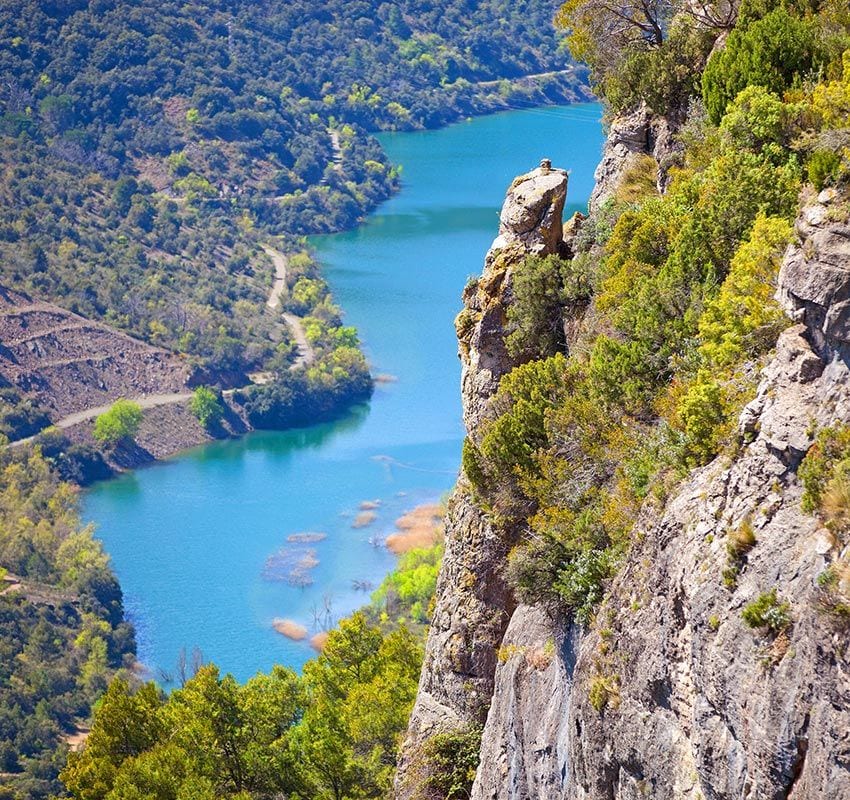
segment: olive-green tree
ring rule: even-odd
[[[107,446],[116,446],[120,441],[133,439],[138,432],[142,419],[142,409],[137,403],[122,398],[116,401],[109,410],[97,417],[93,434],[97,441]]]

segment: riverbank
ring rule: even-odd
[[[460,378],[453,324],[463,286],[497,233],[499,201],[513,178],[549,156],[555,165],[572,168],[570,213],[585,206],[602,143],[598,106],[568,106],[489,116],[436,131],[386,135],[381,141],[394,163],[404,164],[404,187],[358,229],[309,241],[348,323],[358,327],[372,371],[395,376],[397,381],[377,383],[372,401],[332,423],[281,432],[255,432],[241,438],[214,442],[173,457],[163,469],[136,471],[97,485],[85,494],[84,517],[95,522],[126,594],[129,613],[138,630],[139,658],[153,669],[172,671],[181,648],[190,653],[194,647],[241,680],[278,663],[298,668],[316,654],[308,639],[293,641],[272,629],[273,619],[289,619],[312,631],[315,612],[324,613],[326,599],[334,621],[353,612],[369,598],[361,585],[377,586],[398,560],[381,542],[396,532],[395,521],[417,506],[437,502],[456,481],[462,434],[457,386]],[[304,531],[322,531],[326,539],[302,544],[314,550],[318,565],[310,570],[311,585],[301,587],[262,576],[268,557],[296,543],[287,538]],[[377,515],[364,528],[351,525],[363,510]]]

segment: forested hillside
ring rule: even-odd
[[[62,790],[57,778],[69,746],[87,724],[92,704],[98,700],[117,668],[132,666],[135,647],[132,627],[124,620],[122,594],[99,542],[92,537],[92,529],[79,524],[74,486],[60,482],[49,460],[37,452],[27,454],[6,449],[0,457],[0,677],[0,797],[44,797]]]
[[[256,369],[265,366],[286,334],[270,323],[263,303],[272,265],[256,244],[267,235],[329,231],[349,226],[398,187],[398,175],[367,130],[435,126],[467,115],[509,106],[569,98],[581,91],[582,71],[572,72],[551,21],[556,5],[548,2],[357,3],[207,2],[192,4],[138,0],[131,2],[9,2],[0,9],[0,128],[4,167],[0,179],[0,281],[187,354],[210,368]],[[505,80],[544,71],[554,73],[526,85]]]

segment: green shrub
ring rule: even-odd
[[[480,457],[477,449],[470,439],[464,438],[462,446],[461,460],[463,471],[475,490],[480,492],[486,486],[486,475],[480,464]]]
[[[560,569],[554,586],[566,606],[574,610],[576,619],[583,624],[588,624],[595,609],[604,597],[604,581],[611,576],[614,558],[608,549],[592,549],[580,553]]]
[[[745,606],[741,614],[743,621],[750,627],[755,629],[765,628],[772,633],[776,634],[787,628],[791,624],[790,605],[787,601],[780,601],[777,594],[777,590],[775,588],[763,593],[757,598]]]
[[[479,760],[482,731],[480,727],[469,727],[448,732],[438,733],[428,739],[423,746],[423,771],[425,775],[424,787],[431,791],[428,796],[436,800],[465,800],[469,798]]]
[[[656,48],[631,48],[614,69],[607,72],[602,83],[603,94],[614,111],[625,111],[645,101],[653,111],[662,114],[667,113],[669,109],[684,106],[688,99],[699,93],[700,68],[709,54],[714,37],[710,31],[681,18],[671,26],[668,39]]]
[[[707,462],[716,455],[730,428],[729,412],[723,387],[714,379],[708,371],[700,370],[696,379],[688,388],[678,405],[677,412],[685,436],[686,460],[692,466],[698,466]]]
[[[97,417],[93,433],[95,439],[100,443],[107,446],[116,446],[120,441],[133,439],[138,432],[142,419],[142,408],[136,403],[122,398],[116,401],[109,410]]]
[[[190,404],[190,410],[204,428],[208,429],[216,427],[221,421],[224,415],[224,407],[220,393],[207,386],[200,386],[195,389]]]
[[[830,527],[844,529],[847,525],[850,508],[850,426],[842,425],[822,430],[800,465],[798,473],[804,489],[801,501],[802,509],[809,513],[817,512],[825,518]]]
[[[520,264],[513,272],[513,290],[514,300],[507,310],[509,332],[504,339],[509,355],[516,361],[548,357],[564,347],[561,305],[561,287],[560,268],[562,260],[555,256],[539,257],[533,255]]]
[[[748,25],[739,25],[729,36],[725,46],[710,58],[702,75],[702,96],[711,121],[719,123],[729,105],[742,90],[749,86],[761,86],[778,95],[817,69],[825,59],[813,23],[796,17],[780,6]]]
[[[847,586],[850,573],[846,562],[840,561],[832,564],[818,576],[817,582],[819,589],[819,598],[821,607],[827,612],[844,623],[850,622],[850,599],[842,588]]]
[[[616,694],[616,689],[609,678],[601,675],[597,675],[592,680],[588,692],[588,698],[592,706],[597,713],[601,713]]]
[[[486,468],[492,468],[500,475],[511,475],[518,471],[533,472],[537,469],[533,454],[547,443],[545,424],[547,412],[558,404],[566,389],[565,376],[567,361],[560,353],[546,360],[529,362],[516,368],[502,378],[494,405],[498,409],[504,409],[503,413],[487,426],[479,449],[485,460]]]
[[[841,157],[839,153],[830,150],[818,149],[811,154],[807,163],[808,179],[818,191],[829,185],[834,185],[838,180],[841,173]]]

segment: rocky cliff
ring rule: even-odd
[[[498,648],[515,605],[502,573],[510,549],[516,542],[518,531],[506,520],[495,521],[480,507],[466,481],[461,479],[450,501],[446,522],[446,548],[416,704],[412,715],[397,782],[397,795],[405,798],[419,796],[421,747],[436,732],[483,724],[492,697]],[[531,253],[542,255],[557,253],[563,246],[562,218],[568,184],[568,174],[544,161],[539,168],[516,179],[509,188],[500,218],[499,234],[487,254],[483,274],[464,291],[464,307],[456,322],[461,360],[464,419],[469,437],[476,441],[501,377],[514,367],[503,342],[507,310],[512,301],[513,269]]]
[[[481,509],[463,475],[450,505],[445,558],[420,686],[397,783],[398,798],[422,797],[422,752],[433,733],[483,724],[479,766],[471,796],[477,800],[515,799],[750,798],[850,798],[850,657],[846,621],[826,611],[819,575],[843,553],[838,539],[800,506],[802,490],[797,470],[819,429],[850,420],[850,228],[848,199],[830,190],[806,201],[797,221],[797,241],[787,249],[777,293],[791,319],[761,377],[757,392],[740,417],[738,450],[692,472],[663,505],[648,503],[639,514],[633,548],[590,627],[537,607],[517,605],[502,575],[506,557],[519,535],[519,525]],[[513,267],[529,252],[558,252],[566,176],[543,168],[518,179],[508,192],[499,236],[487,256],[482,279],[466,290],[458,327],[463,373],[464,417],[470,439],[476,442],[499,380],[512,366],[503,343]],[[597,207],[625,172],[629,153],[651,153],[664,137],[648,133],[665,124],[637,120],[635,136],[627,135],[630,123],[614,126],[592,202]],[[770,590],[788,601],[788,622],[777,635],[747,627],[740,614],[746,604]],[[751,526],[754,541],[732,583],[723,580],[731,539],[742,525]]]

